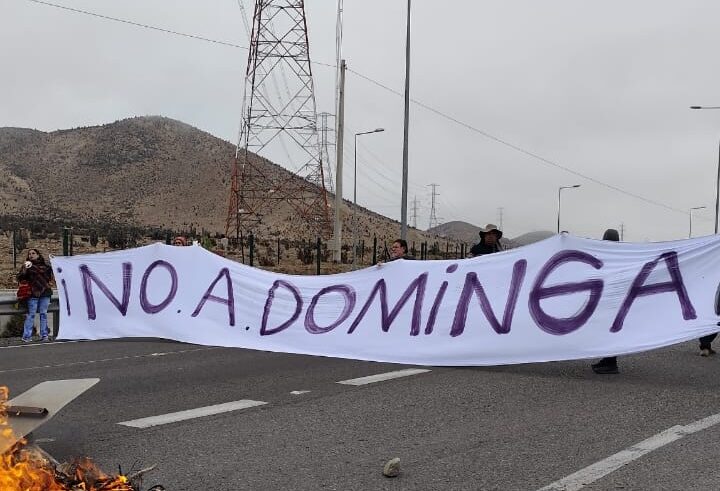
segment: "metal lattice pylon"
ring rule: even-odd
[[[246,75],[241,127],[235,156],[225,234],[251,231],[269,210],[280,202],[288,202],[299,220],[306,222],[310,229],[320,235],[325,236],[330,232],[330,216],[327,199],[326,173],[324,168],[317,126],[317,115],[303,0],[256,0]],[[294,168],[291,174],[263,163],[261,155],[270,158],[271,152],[282,147],[286,156],[295,161],[286,163]],[[282,75],[284,86],[281,91],[276,80],[277,73]]]

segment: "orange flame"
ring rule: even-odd
[[[27,440],[16,438],[9,424],[6,408],[9,392],[7,387],[0,386],[0,444],[7,444],[3,447],[13,446],[10,450],[0,456],[0,490],[9,491],[134,491],[126,476],[121,475],[110,477],[105,474],[88,458],[81,458],[68,467],[72,472],[66,473],[59,472],[51,462],[37,450],[27,446]]]

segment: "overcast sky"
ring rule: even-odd
[[[438,184],[437,214],[441,221],[464,220],[479,225],[501,222],[507,236],[556,228],[559,186],[580,184],[581,188],[562,191],[562,228],[580,236],[600,237],[605,228],[624,228],[624,240],[637,241],[687,238],[690,207],[707,206],[693,213],[693,236],[713,233],[720,118],[720,110],[690,111],[689,105],[720,106],[720,65],[718,61],[720,3],[716,0],[634,0],[595,2],[580,0],[455,0],[446,2],[414,0],[412,15],[411,97],[463,124],[413,104],[410,127],[410,200],[418,196],[418,227],[427,228],[430,208],[430,183]],[[22,0],[0,1],[0,95],[0,126],[28,127],[46,131],[102,124],[137,115],[160,115],[177,119],[235,143],[240,119],[247,50],[183,37]],[[347,73],[345,198],[352,199],[353,133],[383,126],[386,132],[362,137],[358,150],[358,202],[393,218],[399,218],[402,156],[403,98],[352,73]],[[345,0],[343,52],[349,68],[397,91],[404,89],[405,0]],[[249,44],[237,0],[55,0],[58,5],[245,46]],[[307,0],[306,8],[312,60],[334,64],[336,0]],[[313,65],[318,111],[334,112],[334,70],[323,65]],[[253,1],[244,0],[245,9],[252,13]]]

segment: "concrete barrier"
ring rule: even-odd
[[[0,332],[4,332],[6,326],[9,321],[11,316],[19,314],[25,315],[27,311],[25,302],[18,303],[16,296],[16,290],[0,289]],[[53,294],[48,310],[48,324],[52,331],[52,336],[57,337],[59,329],[59,298],[57,294]],[[36,325],[40,321],[37,315],[35,321]]]

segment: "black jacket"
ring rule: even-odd
[[[501,250],[497,242],[492,246],[485,244],[483,240],[473,246],[470,250],[470,254],[473,256],[479,256],[497,252]]]

